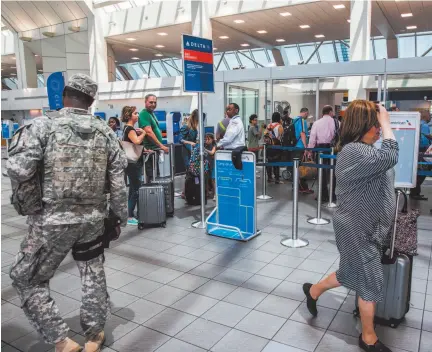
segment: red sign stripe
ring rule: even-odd
[[[184,60],[210,64],[213,64],[213,54],[211,53],[207,53],[191,50],[184,49]]]

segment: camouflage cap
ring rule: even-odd
[[[71,76],[67,84],[68,87],[72,88],[81,92],[93,98],[94,98],[96,94],[98,89],[98,85],[87,75],[83,74],[73,74],[75,75]]]

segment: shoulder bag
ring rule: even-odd
[[[138,145],[124,140],[120,142],[126,155],[129,164],[130,163],[137,163],[140,158],[142,157],[143,149],[144,149],[143,145]],[[127,138],[128,133],[125,133],[126,126],[123,132],[124,132],[124,137],[122,138]]]

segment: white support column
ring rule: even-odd
[[[108,54],[107,44],[104,35],[104,28],[106,24],[101,17],[101,15],[97,10],[88,16],[88,24],[89,46],[90,75],[98,84],[109,82],[108,71]]]
[[[25,46],[24,42],[18,38],[18,34],[14,34],[15,36],[15,54],[17,71],[18,89],[33,88],[37,88],[37,69],[35,57],[31,50]]]
[[[107,56],[108,76],[108,81],[111,82],[115,82],[116,80],[116,70],[115,57],[114,52],[111,45],[109,44],[107,44]]]
[[[208,0],[191,0],[191,8],[192,30],[192,35],[195,36],[203,37],[208,39],[212,39],[212,27],[209,14],[209,7]]]
[[[370,44],[371,22],[371,11],[372,7],[371,0],[351,0],[350,37],[350,61],[370,60]],[[357,99],[367,99],[367,91],[366,91],[362,76],[349,78],[349,101]]]

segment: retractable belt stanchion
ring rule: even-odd
[[[257,199],[264,200],[272,199],[272,197],[266,194],[266,189],[267,185],[266,178],[266,167],[264,164],[262,167],[262,176],[261,174],[262,180],[262,190],[263,194],[257,197]],[[263,163],[265,164],[267,161],[266,149],[266,145],[264,143],[263,148]]]
[[[318,170],[318,193],[317,216],[318,217],[307,220],[308,223],[318,225],[325,225],[330,223],[330,221],[326,219],[321,218],[321,213],[322,193],[322,176],[323,170],[321,167]],[[323,164],[323,160],[320,152],[319,157],[319,163],[320,167]]]
[[[281,242],[282,245],[292,248],[298,248],[307,246],[309,243],[307,240],[298,238],[298,204],[299,182],[299,171],[298,171],[300,160],[299,158],[293,158],[293,199],[292,222],[292,238],[287,239],[283,239]]]
[[[330,170],[330,178],[329,197],[329,202],[325,205],[329,208],[333,208],[337,207],[337,204],[333,202],[333,194],[335,185],[334,184],[334,171],[335,173],[334,166],[334,159],[330,159],[330,164],[332,167]],[[332,147],[331,155],[334,155],[334,148]]]

